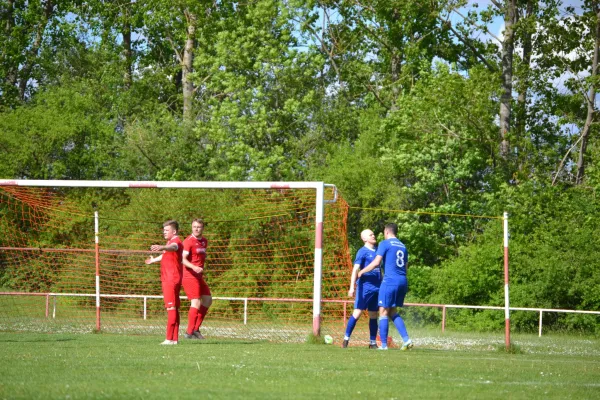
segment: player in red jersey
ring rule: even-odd
[[[167,345],[176,345],[178,342],[178,337],[180,320],[179,313],[180,300],[179,295],[181,287],[183,270],[182,262],[183,254],[183,244],[177,234],[179,226],[176,220],[169,220],[163,224],[163,231],[164,237],[167,241],[166,245],[152,245],[150,250],[154,252],[162,251],[163,253],[157,257],[151,257],[145,260],[145,264],[150,264],[160,261],[161,269],[161,281],[165,307],[167,311],[168,317],[166,335],[166,340],[160,344]]]
[[[200,219],[194,219],[192,223],[192,234],[185,239],[183,243],[184,248],[183,253],[183,286],[187,296],[191,303],[188,315],[188,327],[185,334],[185,338],[192,339],[204,339],[200,332],[200,327],[207,312],[212,303],[212,298],[210,290],[203,277],[204,264],[206,259],[207,239],[202,236],[204,228],[204,222]]]

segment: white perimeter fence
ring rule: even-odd
[[[46,318],[56,318],[57,307],[56,302],[56,297],[97,297],[94,293],[87,294],[67,293],[32,293],[10,292],[0,292],[0,296],[45,296],[46,300],[46,307],[45,314]],[[311,303],[314,299],[272,298],[213,297],[213,300],[238,301],[244,303],[243,314],[243,321],[244,325],[248,324],[248,302],[269,302],[292,303],[302,302]],[[506,308],[499,306],[452,305],[448,304],[405,303],[405,306],[416,307],[430,307],[442,309],[442,332],[445,332],[447,317],[447,309],[466,309],[497,310],[502,311]],[[600,311],[573,310],[540,308],[510,307],[510,311],[522,311],[535,312],[539,313],[539,336],[542,337],[543,319],[543,313],[568,313],[600,315]],[[140,299],[143,312],[143,319],[146,320],[147,316],[147,303],[148,299],[162,299],[161,295],[132,295],[100,294],[100,298],[136,298]],[[322,303],[340,303],[343,307],[343,324],[347,319],[348,309],[353,310],[354,301],[350,300],[332,300],[322,299]],[[180,297],[185,300],[185,295]]]

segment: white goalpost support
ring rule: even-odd
[[[510,317],[509,294],[509,262],[508,241],[509,237],[508,232],[508,213],[504,211],[503,216],[503,223],[504,245],[504,287],[505,303],[504,307],[505,313],[505,344],[507,352],[510,348]]]
[[[323,225],[324,201],[324,187],[321,182],[316,188],[316,203],[315,226],[315,246],[314,277],[313,300],[313,335],[320,336],[321,308],[321,292],[322,270],[322,247]]]
[[[100,181],[78,180],[0,180],[0,186],[47,187],[92,188],[152,188],[175,189],[275,189],[314,189],[316,193],[315,198],[315,234],[313,305],[313,335],[320,336],[321,324],[323,241],[324,203],[336,202],[337,194],[335,186],[321,182],[220,182],[210,181],[205,182],[161,181]],[[95,218],[96,283],[96,329],[100,331],[100,306],[99,263],[98,213],[96,211]],[[334,200],[325,200],[325,186],[334,188]]]
[[[99,269],[100,265],[99,246],[99,218],[98,213],[96,210],[94,213],[95,245],[95,269],[96,267],[95,276],[96,304],[96,330],[100,331],[101,327],[100,316],[101,311],[100,304],[100,273]]]

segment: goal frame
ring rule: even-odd
[[[0,180],[0,186],[45,187],[90,188],[126,188],[137,189],[141,188],[174,189],[301,189],[315,189],[315,229],[314,262],[313,273],[314,277],[313,294],[313,324],[312,331],[314,336],[320,336],[321,330],[322,273],[323,251],[323,233],[324,207],[325,203],[337,202],[337,189],[335,185],[322,182],[307,182],[241,181],[113,181],[71,180],[5,180]],[[96,295],[97,329],[100,329],[100,305],[99,282],[100,278],[97,259],[96,261]],[[333,187],[334,195],[333,200],[325,200],[325,187]],[[98,218],[96,213],[95,218],[95,246],[97,251],[99,246],[97,230]]]

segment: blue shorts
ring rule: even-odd
[[[402,307],[404,303],[404,299],[408,290],[407,279],[403,279],[405,280],[390,283],[382,282],[379,292],[378,301],[378,306],[387,308],[394,307]]]
[[[373,311],[378,311],[378,306],[377,302],[378,300],[378,288],[364,285],[357,285],[357,289],[354,309]]]

